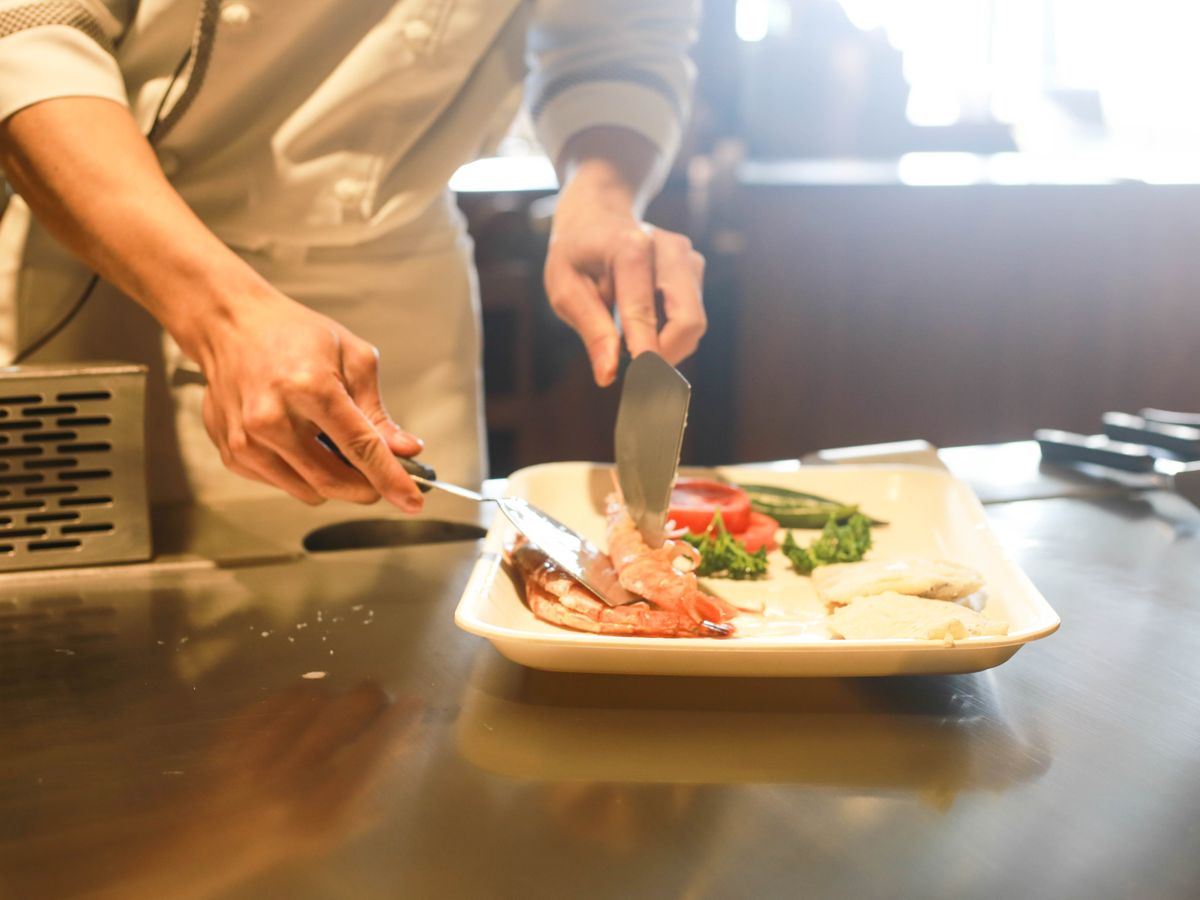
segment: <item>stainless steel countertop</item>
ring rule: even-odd
[[[1130,497],[1099,489],[1065,496],[990,504],[988,515],[1001,540],[1062,616],[1062,629],[995,669],[973,675],[882,679],[738,680],[571,676],[521,669],[453,625],[452,613],[478,548],[474,541],[300,556],[298,539],[317,522],[380,514],[348,506],[307,513],[285,502],[176,517],[172,529],[191,535],[162,566],[0,580],[0,898],[61,897],[93,892],[120,898],[827,897],[1191,898],[1200,881],[1200,512],[1171,495]],[[947,454],[953,469],[1002,496],[1004,481],[1039,488],[1016,446]],[[466,520],[475,510],[433,505],[430,515]],[[196,547],[237,549],[214,567]]]

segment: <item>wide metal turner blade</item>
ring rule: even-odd
[[[512,525],[559,567],[611,607],[637,602],[640,598],[623,588],[608,556],[588,539],[523,499],[511,497],[489,497],[465,487],[438,479],[436,471],[431,467],[412,458],[396,457],[423,493],[434,488],[477,503],[494,502]],[[317,440],[349,466],[349,461],[335,444],[322,433]]]
[[[610,607],[636,602],[642,599],[626,590],[619,582],[617,573],[608,556],[589,540],[523,499],[505,497],[495,499],[499,508],[509,521],[551,560]]]
[[[637,528],[650,547],[657,548],[663,544],[670,497],[679,461],[691,390],[688,381],[658,354],[646,350],[630,363],[625,373],[615,432],[615,451],[618,479],[626,507]]]
[[[411,459],[397,458],[422,490],[435,488],[475,502],[494,502],[512,525],[559,567],[611,607],[637,602],[641,599],[621,586],[610,559],[602,550],[586,538],[524,499],[512,497],[488,497],[464,487],[437,479],[434,469]]]

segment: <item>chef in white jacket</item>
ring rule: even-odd
[[[259,482],[313,504],[331,498],[420,509],[420,494],[393,456],[419,453],[423,438],[441,475],[470,484],[484,475],[479,313],[469,240],[446,184],[451,174],[505,132],[524,96],[540,139],[562,180],[545,277],[553,309],[581,335],[599,385],[613,381],[622,338],[632,354],[656,348],[674,362],[692,353],[705,327],[699,288],[703,261],[683,236],[641,227],[640,216],[677,147],[692,77],[686,53],[695,24],[694,0],[311,0],[0,0],[0,162],[12,193],[0,221],[0,347],[11,362],[124,359],[150,364],[151,488],[158,499],[220,500],[248,496]],[[316,440],[324,431],[354,465],[343,465]],[[655,318],[655,290],[664,298],[665,322]]]

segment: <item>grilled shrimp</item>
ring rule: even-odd
[[[732,626],[711,622],[700,622],[678,610],[655,609],[649,603],[639,602],[611,608],[573,579],[557,568],[541,551],[529,544],[520,543],[509,554],[510,561],[522,577],[525,588],[525,597],[531,611],[540,619],[563,627],[600,634],[657,637],[690,637],[723,636],[732,632]]]
[[[739,613],[729,604],[700,590],[696,577],[691,571],[699,562],[699,553],[687,542],[666,540],[661,548],[653,549],[647,545],[628,514],[620,497],[614,493],[606,500],[608,550],[618,574],[620,584],[627,590],[665,610],[681,611],[697,622],[719,624],[727,622]]]

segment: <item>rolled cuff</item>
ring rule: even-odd
[[[549,100],[539,109],[534,123],[538,138],[551,161],[557,165],[563,149],[570,138],[587,128],[604,125],[626,127],[644,136],[659,148],[665,160],[672,160],[680,147],[682,128],[680,114],[675,105],[659,92],[635,83],[623,81],[590,81],[566,89]]]
[[[125,84],[116,60],[97,43],[78,29],[65,25],[46,25],[5,36],[0,42],[0,122],[23,108],[45,100],[71,96],[85,96],[109,99],[129,106]]]

